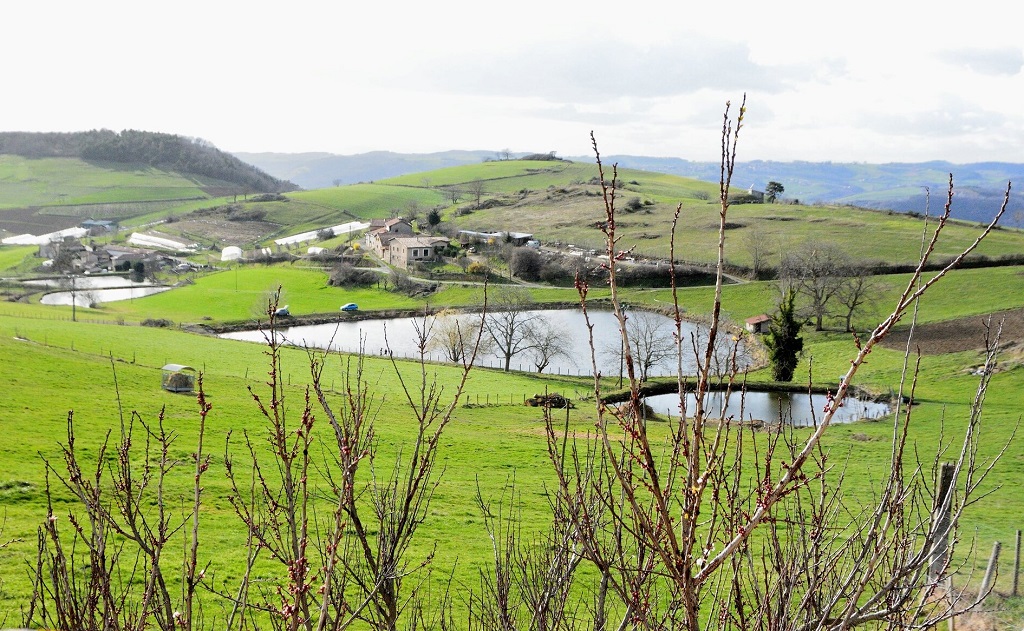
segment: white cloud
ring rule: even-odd
[[[1004,47],[997,49],[970,48],[942,51],[936,57],[948,64],[961,66],[979,74],[995,76],[1005,75],[1010,76],[1018,75],[1024,67],[1024,52],[1021,48],[1009,47]]]
[[[5,59],[5,127],[12,130],[143,129],[203,137],[228,150],[357,152],[370,150],[429,151],[457,148],[556,151],[563,155],[588,154],[591,129],[608,152],[716,159],[723,104],[748,94],[748,120],[740,143],[741,158],[878,161],[992,159],[1022,162],[1024,116],[1017,102],[1024,59],[1018,32],[1022,9],[984,0],[948,12],[874,0],[837,10],[809,0],[773,4],[748,0],[713,6],[638,0],[629,6],[596,0],[526,1],[500,6],[462,0],[379,3],[330,3],[296,0],[287,4],[240,0],[157,2],[43,0],[7,7],[0,53]]]

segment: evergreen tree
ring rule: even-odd
[[[786,291],[778,307],[778,311],[773,317],[769,328],[769,332],[763,341],[768,349],[773,379],[787,382],[792,381],[799,356],[803,348],[803,341],[799,334],[802,323],[795,318],[795,292],[791,289]]]

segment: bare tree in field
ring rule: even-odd
[[[796,291],[797,295],[803,298],[806,305],[806,311],[815,324],[815,330],[822,331],[824,324],[824,319],[830,316],[832,306],[846,281],[850,265],[848,257],[834,243],[817,241],[807,241],[784,256],[780,271],[780,278]]]
[[[743,244],[747,252],[751,259],[751,267],[752,275],[755,280],[764,272],[775,253],[767,238],[771,235],[758,224],[754,223],[749,228],[743,237]]]
[[[573,359],[567,347],[566,340],[570,335],[562,328],[552,324],[543,319],[537,319],[531,324],[529,333],[532,361],[538,373],[543,373],[546,368],[557,358]]]
[[[466,184],[466,189],[473,199],[474,207],[480,207],[484,193],[485,193],[486,185],[483,180],[475,180]]]
[[[483,325],[482,321],[476,316],[462,316],[450,310],[444,310],[434,316],[435,321],[429,343],[429,349],[439,353],[448,362],[459,364],[464,364],[477,346],[477,341],[480,340],[478,352],[486,354],[490,351],[490,345],[482,343],[490,339],[480,337],[480,330]]]
[[[492,308],[484,320],[484,329],[494,346],[494,353],[503,360],[506,373],[510,370],[512,358],[531,349],[533,345],[532,333],[537,317],[536,313],[531,311],[535,304],[524,289],[507,286],[502,286],[495,291],[491,300]]]
[[[455,184],[441,186],[440,189],[444,195],[447,201],[449,201],[451,205],[455,205],[461,200],[464,193],[463,189],[459,186]]]
[[[640,381],[647,381],[654,369],[660,366],[665,367],[668,360],[676,356],[676,347],[670,322],[663,316],[649,311],[639,310],[629,310],[626,316],[626,329],[633,346],[633,356]],[[613,346],[606,346],[604,353],[624,361],[624,351],[620,339],[616,339]]]
[[[853,274],[846,277],[835,296],[835,300],[838,304],[836,310],[845,323],[845,331],[853,332],[852,322],[855,315],[866,307],[870,307],[874,305],[882,291],[883,287],[876,277],[872,276],[866,271],[851,270]]]

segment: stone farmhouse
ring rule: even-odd
[[[367,248],[388,264],[408,270],[411,264],[432,262],[440,259],[440,252],[446,248],[449,243],[447,238],[414,234],[411,224],[400,218],[385,220],[372,220],[364,239]]]
[[[388,261],[387,251],[391,241],[395,238],[402,236],[413,236],[413,230],[411,224],[400,218],[395,218],[387,220],[377,219],[372,220],[363,239],[367,248],[383,260]]]
[[[441,251],[445,249],[449,243],[448,238],[418,235],[409,237],[396,237],[389,242],[388,255],[384,260],[393,265],[405,269],[409,269],[410,265],[417,263],[432,262],[439,260]]]

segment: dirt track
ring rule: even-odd
[[[920,325],[915,329],[914,344],[924,354],[937,354],[984,349],[987,330],[986,323],[991,318],[991,333],[993,337],[1001,319],[1002,327],[1000,346],[1019,342],[1024,339],[1024,307],[1011,310],[935,323]],[[908,329],[892,332],[882,343],[886,348],[906,349]]]

